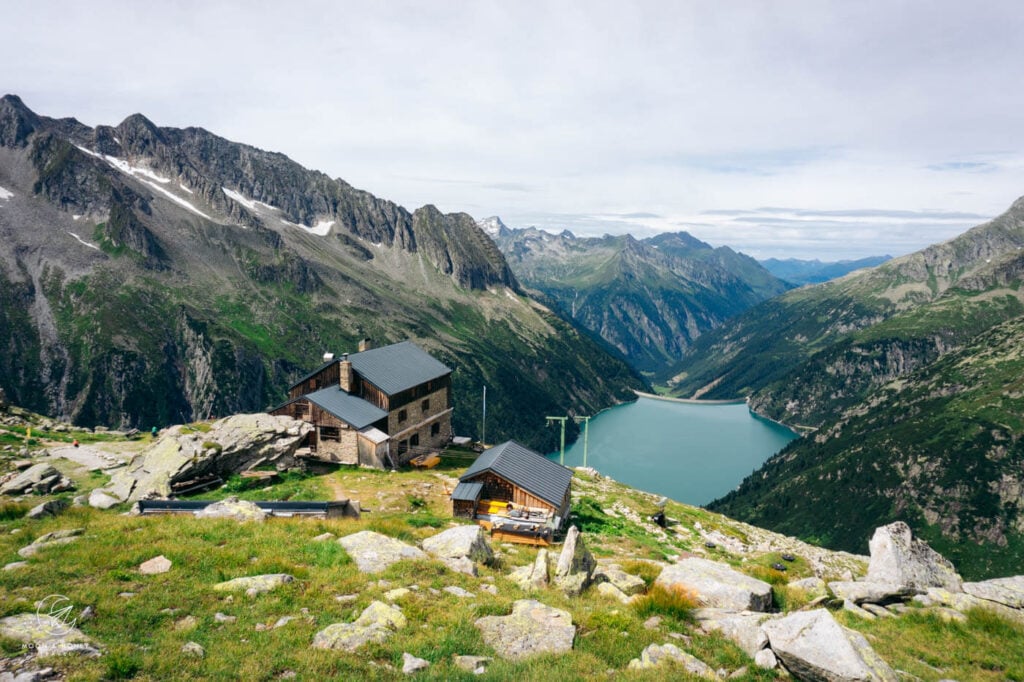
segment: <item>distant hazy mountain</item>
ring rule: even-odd
[[[779,259],[772,258],[759,261],[762,266],[778,278],[796,285],[801,285],[824,282],[841,277],[856,270],[876,266],[892,259],[890,255],[869,257],[855,260],[845,260],[830,262],[823,262],[819,260]]]
[[[354,351],[360,338],[369,337],[379,344],[413,338],[454,368],[455,431],[478,436],[481,387],[488,385],[489,438],[515,437],[545,448],[554,440],[544,421],[545,414],[588,413],[632,396],[629,389],[646,386],[627,366],[540,303],[524,295],[500,251],[468,214],[443,214],[430,205],[413,212],[297,164],[282,155],[226,140],[199,128],[160,128],[137,113],[116,126],[87,127],[75,120],[39,117],[14,96],[0,98],[0,348],[0,385],[13,403],[80,423],[141,427],[264,408],[281,400],[289,383],[319,363],[322,352]]]
[[[797,289],[759,305],[700,338],[678,370],[676,394],[712,398],[747,397],[753,410],[782,422],[816,429],[772,460],[714,507],[741,518],[816,539],[831,546],[859,550],[873,526],[903,518],[972,575],[993,574],[1024,562],[1024,508],[1019,501],[1024,485],[1024,360],[1024,286],[1024,199],[1017,200],[1006,213],[949,241],[827,283]]]
[[[696,337],[755,304],[785,291],[788,286],[770,274],[754,260],[727,247],[714,248],[684,232],[638,240],[629,235],[579,239],[568,230],[556,235],[534,228],[511,230],[494,216],[478,223],[497,243],[517,278],[526,286],[546,295],[554,306],[618,350],[635,368],[659,376],[676,363]]]

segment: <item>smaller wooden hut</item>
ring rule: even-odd
[[[451,497],[454,517],[474,519],[491,532],[493,537],[498,540],[548,546],[556,532],[566,524],[570,509],[572,471],[513,441],[508,441],[483,452],[460,478]]]

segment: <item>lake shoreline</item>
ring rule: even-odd
[[[726,405],[743,404],[747,403],[747,398],[720,400],[688,399],[684,398],[678,398],[649,393],[639,391],[634,389],[633,392],[639,397],[647,398],[669,402],[696,405]]]

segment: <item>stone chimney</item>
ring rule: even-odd
[[[369,350],[373,347],[372,343],[372,339],[368,338],[364,338],[358,342],[358,351],[363,352]]]
[[[348,359],[348,353],[343,353],[342,358],[339,364],[340,374],[339,379],[339,383],[341,390],[347,393],[351,393],[354,381],[354,376],[352,364]]]

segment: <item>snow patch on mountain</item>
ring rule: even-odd
[[[73,232],[68,231],[68,234],[74,238],[83,245],[90,248],[94,249],[98,251],[101,250],[99,246],[86,241],[77,234]]]
[[[508,229],[498,216],[492,216],[477,222],[477,225],[487,234],[493,238],[495,238],[501,235],[503,231],[507,231]]]
[[[13,197],[13,192],[10,191],[0,186],[0,199],[5,201]]]

